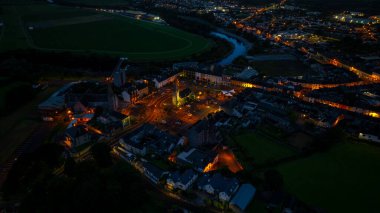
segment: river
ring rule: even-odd
[[[244,56],[247,54],[248,48],[244,43],[239,41],[235,38],[228,36],[225,34],[217,32],[212,32],[211,35],[225,40],[229,42],[233,47],[233,51],[226,57],[217,63],[217,65],[223,66],[230,65],[234,60],[240,56]]]

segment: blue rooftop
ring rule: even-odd
[[[230,203],[232,205],[234,205],[244,211],[249,204],[252,200],[255,195],[256,191],[256,189],[253,185],[249,184],[242,184],[233,198]]]

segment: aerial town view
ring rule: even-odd
[[[380,213],[380,1],[374,0],[0,0],[0,213],[132,212],[173,213],[205,212],[266,213]]]

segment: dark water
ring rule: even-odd
[[[236,39],[221,33],[216,32],[212,32],[211,35],[225,40],[232,44],[232,45],[234,48],[232,52],[226,57],[217,63],[218,65],[223,66],[231,64],[234,60],[240,56],[245,56],[247,53],[247,47],[241,42]]]

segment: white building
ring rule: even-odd
[[[367,140],[373,142],[380,143],[380,138],[377,136],[369,134],[359,133],[358,138],[363,140]]]

